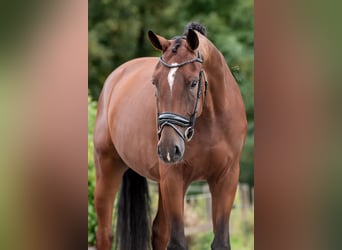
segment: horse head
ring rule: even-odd
[[[202,94],[203,92],[205,97],[207,82],[206,84],[205,74],[203,70],[202,57],[199,48],[199,37],[193,29],[189,29],[186,33],[186,36],[181,36],[177,37],[172,40],[168,40],[161,36],[155,34],[151,31],[148,32],[149,39],[154,47],[162,52],[162,55],[154,70],[152,81],[155,87],[155,92],[157,104],[158,124],[158,154],[161,160],[170,164],[180,162],[183,158],[185,150],[185,144],[193,138],[196,118],[201,115],[203,107]]]

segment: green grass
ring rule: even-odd
[[[254,218],[252,210],[246,211],[244,217],[240,208],[236,208],[231,211],[230,230],[230,237],[231,247],[233,250],[237,249],[238,250],[254,250]],[[191,236],[189,243],[189,250],[206,250],[211,249],[210,246],[214,236],[212,232],[201,233],[193,236]]]
[[[248,208],[242,209],[242,207],[239,188],[235,200],[235,208],[232,209],[230,219],[230,236],[231,248],[234,250],[254,250],[254,213],[253,208]],[[214,237],[213,233],[211,231],[205,232],[194,235],[188,238],[189,246],[189,250],[207,250],[212,248],[210,246],[212,242]],[[202,214],[202,219],[203,213],[203,202],[201,201],[196,202],[196,208],[192,211]]]

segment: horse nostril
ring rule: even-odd
[[[161,148],[159,144],[157,147],[157,151],[158,155],[161,155]]]
[[[181,152],[178,146],[175,146],[174,149],[174,155],[177,156],[181,156]]]

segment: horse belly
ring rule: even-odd
[[[151,81],[151,75],[148,70],[143,68],[129,77],[119,81],[112,94],[111,99],[110,109],[108,114],[109,118],[109,127],[113,143],[118,153],[124,162],[131,168],[141,175],[153,180],[158,181],[159,177],[158,160],[156,151],[157,145],[157,135],[156,112],[154,90]]]

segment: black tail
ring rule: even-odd
[[[148,187],[146,179],[129,168],[124,175],[121,187],[118,209],[115,249],[119,248],[121,250],[145,250],[150,249],[150,221],[149,217],[150,213],[150,201],[148,191]]]

